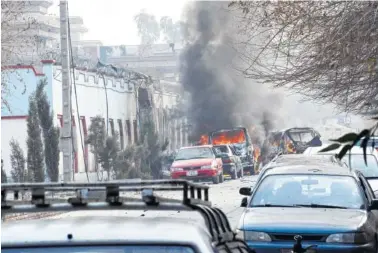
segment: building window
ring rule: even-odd
[[[126,120],[126,127],[128,143],[131,144],[132,144],[132,140],[131,125],[130,120]]]
[[[133,124],[134,136],[134,142],[137,143],[138,141],[138,132],[137,121],[135,120],[133,120]]]
[[[114,123],[113,119],[109,119],[110,128],[112,136],[115,136],[115,132]]]
[[[118,119],[118,125],[119,129],[120,141],[121,148],[123,151],[124,147],[124,134],[123,130],[122,121],[121,119]]]

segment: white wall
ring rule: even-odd
[[[133,120],[136,120],[136,101],[133,87],[122,80],[111,77],[105,77],[107,97],[108,97],[108,105],[109,119],[113,119],[115,131],[120,133],[118,119],[122,120],[122,125],[124,136],[125,147],[128,143],[126,120],[130,120],[131,125],[132,143],[135,143],[133,132]],[[97,74],[90,72],[75,70],[75,80],[79,113],[81,117],[85,117],[88,129],[90,125],[90,118],[99,115],[106,119],[106,98],[104,86],[104,79],[99,77]],[[77,122],[77,113],[75,92],[73,89],[72,94],[72,103],[76,126],[75,129],[78,157],[79,172],[75,177],[75,181],[87,180],[85,172],[84,157],[80,141],[80,137],[79,128]],[[55,115],[62,114],[62,99],[61,70],[61,66],[54,66],[53,73],[53,109]],[[171,94],[167,94],[157,95],[155,92],[154,97],[156,107],[171,108],[176,104],[176,97]],[[94,158],[89,150],[88,167],[89,172],[94,170]],[[159,96],[162,103],[157,103]],[[97,177],[92,172],[90,177]],[[61,158],[60,168],[62,171],[62,160]],[[110,123],[109,125],[109,135],[111,134]],[[83,138],[84,140],[84,132],[82,129]]]
[[[75,89],[72,90],[72,109],[75,122],[74,133],[76,150],[78,154],[78,173],[75,174],[75,181],[87,181],[86,176],[84,162],[84,153],[82,149],[78,121],[78,115],[85,118],[86,126],[88,130],[91,117],[99,116],[106,118],[107,106],[103,79],[95,73],[77,70],[75,72],[75,81],[79,111],[77,111]],[[134,136],[133,121],[136,120],[136,101],[133,86],[126,83],[122,80],[116,79],[112,77],[105,77],[108,104],[109,119],[113,119],[115,132],[120,132],[118,120],[121,120],[124,140],[124,147],[129,144],[127,135],[126,120],[130,120],[131,130],[131,143],[135,143]],[[21,147],[27,156],[26,141],[27,137],[26,118],[20,119],[14,118],[10,119],[2,118],[2,141],[2,157],[4,161],[4,167],[8,175],[10,175],[10,155],[9,142],[12,137],[19,141]],[[49,67],[44,68],[46,76],[51,83],[47,86],[51,88],[51,93],[52,108],[56,126],[62,126],[59,118],[62,114],[62,98],[61,67],[49,65],[54,69],[48,73]],[[176,97],[171,94],[166,94],[154,94],[155,106],[165,108],[173,108],[176,102]],[[89,175],[91,181],[95,180],[97,176],[94,172],[94,159],[88,146],[88,169],[91,173]],[[63,174],[63,157],[61,152],[60,166],[59,170],[61,175]],[[85,139],[83,126],[81,123],[83,143]],[[111,124],[109,124],[109,136],[111,133]],[[24,97],[26,104],[27,96]],[[160,99],[159,104],[155,101]]]

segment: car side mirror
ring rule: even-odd
[[[241,205],[239,206],[243,207],[247,207],[248,202],[248,198],[247,197],[243,197],[242,202],[241,200]]]
[[[369,210],[378,210],[378,199],[373,199],[371,202],[370,207],[369,205]]]
[[[250,187],[243,187],[239,189],[239,194],[246,196],[250,196],[252,195],[252,191]]]

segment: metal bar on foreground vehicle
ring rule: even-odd
[[[216,247],[221,247],[220,252],[224,251],[230,253],[235,252],[230,249],[234,249],[238,252],[253,252],[244,241],[236,239],[236,233],[232,230],[229,222],[226,216],[220,209],[211,207],[211,203],[209,200],[209,186],[205,185],[197,184],[184,180],[142,180],[137,182],[122,182],[78,183],[39,183],[1,184],[1,190],[2,202],[1,206],[2,214],[34,212],[70,211],[85,210],[117,210],[121,209],[132,210],[148,210],[197,211],[201,213],[204,217]],[[155,195],[153,191],[183,191],[182,200],[163,198]],[[46,194],[50,192],[76,192],[76,197],[69,197],[57,199],[50,199],[46,198]],[[91,199],[83,192],[88,191],[100,191],[107,193],[102,199]],[[120,192],[141,191],[141,198],[121,197]],[[31,201],[20,200],[20,193],[24,191],[31,191]],[[13,193],[13,201],[6,198]]]

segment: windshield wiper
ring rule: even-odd
[[[343,209],[348,209],[345,207],[339,206],[329,205],[319,204],[315,204],[311,203],[313,204],[303,204],[293,205],[299,207],[303,207],[320,208],[326,208]]]
[[[263,204],[259,205],[254,205],[250,207],[296,207],[293,205],[284,205],[268,204]]]

